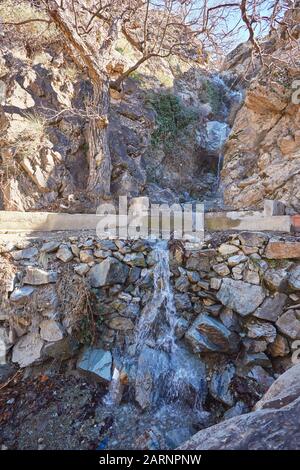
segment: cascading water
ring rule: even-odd
[[[148,343],[153,347],[164,350],[170,354],[174,353],[175,345],[175,330],[178,319],[177,318],[173,293],[170,282],[171,273],[169,267],[169,254],[167,242],[163,240],[156,243],[153,255],[156,263],[153,273],[154,290],[152,300],[143,311],[137,326],[136,341],[136,349],[138,354],[144,345]]]
[[[128,381],[134,383],[134,398],[142,409],[150,408],[154,405],[159,406],[172,401],[184,401],[188,398],[193,406],[201,404],[205,387],[205,369],[201,361],[190,354],[183,344],[178,344],[176,337],[176,327],[179,319],[176,312],[173,292],[170,281],[171,275],[169,264],[169,253],[167,241],[156,241],[153,252],[153,256],[155,263],[153,270],[153,294],[151,300],[144,308],[137,324],[134,343],[127,354],[120,360],[121,354],[115,352],[113,357],[118,357],[118,367],[114,369],[109,391],[104,400],[106,405],[115,405],[119,403],[122,392],[122,374],[128,374]]]

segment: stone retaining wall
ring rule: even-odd
[[[286,239],[257,232],[243,232],[228,235],[225,242],[218,243],[213,239],[205,243],[202,249],[192,250],[176,242],[170,244],[170,264],[172,275],[172,284],[178,318],[176,332],[179,342],[185,343],[194,356],[200,355],[207,364],[211,396],[228,409],[249,405],[243,394],[259,397],[269,386],[277,372],[281,372],[291,365],[293,342],[300,338],[300,239],[293,237]],[[101,240],[91,237],[73,237],[36,241],[24,238],[15,243],[8,242],[1,245],[2,302],[0,313],[0,340],[5,346],[7,360],[21,367],[37,364],[54,358],[62,360],[77,354],[82,346],[93,340],[98,351],[114,351],[116,346],[125,352],[134,342],[134,327],[144,308],[148,305],[153,293],[153,245],[147,241],[121,241]],[[109,363],[100,377],[110,381],[113,357],[110,353]],[[243,383],[244,392],[237,392]]]

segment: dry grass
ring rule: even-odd
[[[38,153],[42,145],[46,135],[46,128],[47,126],[46,119],[42,116],[36,113],[24,113],[23,120],[22,125],[23,123],[22,129],[18,136],[17,135],[13,146],[15,150],[15,156],[18,160],[22,160],[24,158],[33,156]]]
[[[58,282],[57,291],[60,305],[60,309],[63,313],[64,317],[64,323],[68,330],[81,342],[87,344],[93,344],[96,338],[96,326],[94,318],[94,295],[84,279],[77,275],[71,272],[65,272]]]

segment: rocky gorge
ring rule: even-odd
[[[97,62],[92,64],[92,72],[83,60],[74,60],[74,44],[65,48],[56,23],[58,9],[48,8],[50,18],[41,15],[40,2],[18,2],[21,24],[24,20],[29,29],[23,33],[18,22],[13,40],[8,34],[11,17],[11,1],[0,3],[0,423],[0,449],[134,450],[299,449],[300,247],[300,214],[299,103],[295,98],[299,76],[299,2],[259,43],[259,54],[250,39],[234,48],[220,60],[209,56],[199,42],[189,44],[187,56],[155,55],[144,61],[140,19],[131,18],[130,28],[122,28],[117,40],[105,43],[109,54],[99,54],[107,86],[107,114],[95,115]],[[205,236],[201,243],[188,239],[176,239],[175,228],[169,239],[105,237],[83,227],[87,216],[93,216],[101,202],[117,204],[119,196],[142,202],[146,196],[152,204],[205,205]],[[88,188],[92,173],[91,154],[91,125],[93,121],[110,158],[109,178],[103,182],[110,190],[100,196]],[[47,25],[46,32],[28,22],[28,13]],[[105,26],[96,33],[97,41],[105,31]],[[286,29],[290,14],[293,20],[291,29]],[[150,18],[157,29],[155,14]]]

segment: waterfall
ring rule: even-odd
[[[205,367],[201,360],[189,352],[184,345],[176,342],[176,326],[178,322],[171,280],[171,274],[169,266],[169,258],[168,241],[156,241],[153,251],[155,263],[153,270],[153,291],[152,298],[145,306],[137,323],[134,341],[131,352],[121,358],[122,354],[118,351],[114,351],[114,371],[109,391],[104,400],[105,405],[117,405],[121,402],[123,388],[122,376],[126,378],[134,389],[134,397],[141,409],[149,409],[154,405],[158,407],[174,401],[183,403],[187,401],[195,406],[201,407],[206,391]]]

